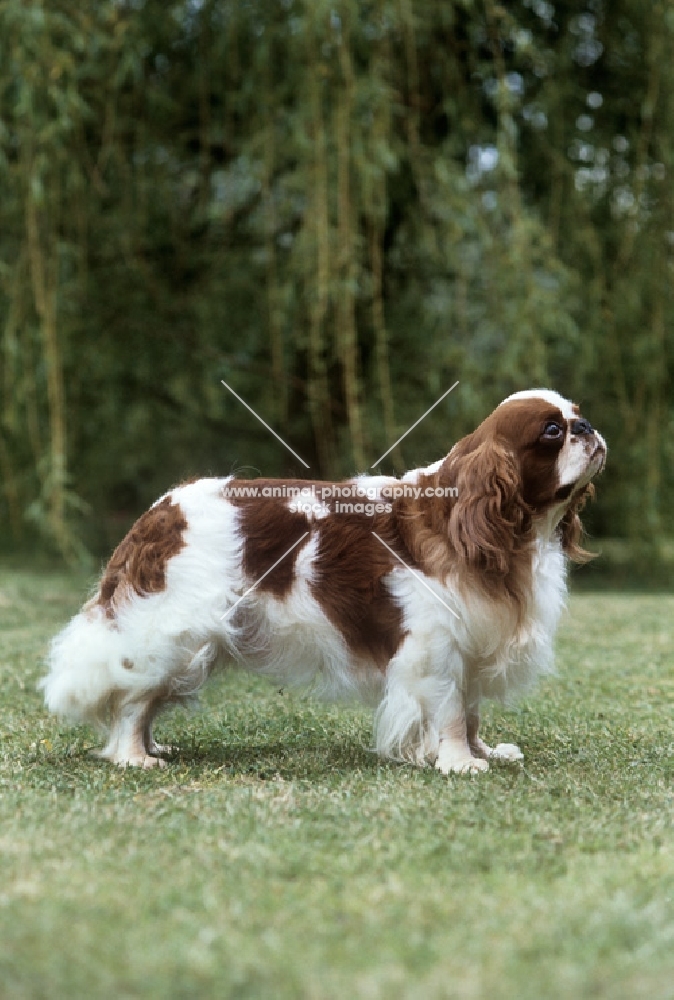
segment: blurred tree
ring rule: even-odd
[[[436,458],[514,388],[547,383],[580,400],[610,440],[611,462],[595,517],[597,531],[646,539],[672,532],[672,422],[672,69],[667,56],[674,32],[671,5],[633,0],[587,0],[583,2],[422,0],[0,0],[0,380],[0,508],[5,534],[25,534],[26,517],[69,559],[79,558],[83,545],[106,548],[144,505],[182,476],[252,467],[270,474],[302,470],[220,383],[223,378],[292,444],[318,475],[334,476],[365,469],[458,378],[462,384],[382,464],[396,469]]]
[[[672,362],[674,355],[672,192],[674,104],[674,78],[669,53],[674,35],[674,11],[670,4],[621,0],[609,3],[563,4],[530,4],[529,30],[548,41],[548,54],[524,110],[523,142],[528,150],[522,184],[539,207],[560,259],[577,272],[586,286],[575,311],[585,344],[579,372],[579,391],[592,396],[596,422],[610,429],[613,488],[603,502],[605,531],[647,540],[672,531],[673,448],[672,443]],[[558,67],[570,68],[563,82]]]

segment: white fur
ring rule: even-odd
[[[259,588],[240,600],[252,583],[242,571],[242,545],[237,508],[221,495],[229,479],[203,479],[165,494],[180,507],[188,524],[182,550],[168,561],[165,591],[141,597],[135,595],[117,608],[112,621],[92,599],[51,643],[48,674],[42,682],[48,709],[73,721],[92,721],[112,727],[103,755],[120,764],[153,765],[152,717],[162,704],[192,698],[217,662],[235,663],[271,676],[278,684],[311,685],[327,698],[354,695],[376,705],[375,748],[384,756],[418,762],[435,761],[439,770],[472,773],[487,768],[487,757],[518,761],[522,752],[511,743],[489,748],[476,735],[480,697],[504,699],[525,689],[540,673],[553,669],[553,637],[565,598],[565,561],[553,520],[541,521],[531,567],[531,585],[524,620],[518,624],[508,603],[491,600],[454,574],[443,583],[424,576],[425,587],[402,566],[395,566],[385,583],[402,611],[405,637],[385,672],[350,651],[343,636],[324,614],[311,589],[317,552],[315,535],[300,546],[292,591],[282,601]],[[380,489],[397,481],[389,477],[357,476],[358,486]],[[537,389],[532,395],[550,397],[565,415],[571,405],[554,393]],[[409,471],[403,479],[410,483],[440,466],[436,463],[426,469]],[[529,398],[520,392],[511,398]]]
[[[532,389],[519,391],[512,394],[504,400],[500,405],[516,400],[538,399],[542,399],[558,408],[565,419],[570,420],[574,418],[573,403],[562,396],[554,390],[542,389]]]
[[[420,476],[429,476],[438,471],[445,459],[443,458],[423,468],[410,470],[404,474],[401,478],[403,482],[412,483],[417,483]]]

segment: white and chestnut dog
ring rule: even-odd
[[[565,558],[581,561],[579,508],[592,490],[590,480],[605,466],[606,443],[572,403],[550,390],[532,390],[511,395],[471,434],[459,441],[444,459],[401,478],[364,476],[339,484],[275,480],[202,479],[171,490],[142,515],[112,555],[95,595],[52,642],[48,674],[42,682],[48,709],[73,720],[100,723],[109,733],[102,756],[119,765],[155,766],[164,750],[152,740],[152,722],[161,707],[192,698],[218,662],[240,665],[287,684],[315,684],[328,696],[355,694],[376,705],[376,748],[382,756],[421,763],[431,760],[442,773],[486,771],[489,758],[520,760],[523,754],[511,743],[489,748],[478,736],[480,698],[504,699],[552,667],[554,634],[565,597]]]

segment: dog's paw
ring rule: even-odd
[[[167,767],[166,761],[159,757],[150,755],[146,755],[143,760],[141,767],[144,769],[156,768],[163,769]]]
[[[453,773],[470,775],[489,770],[489,765],[487,761],[480,758],[468,757],[444,760],[438,756],[435,766],[442,774],[446,775]]]
[[[522,761],[525,757],[519,747],[513,744],[502,743],[491,749],[489,756],[494,759],[510,762]]]
[[[131,757],[124,757],[116,755],[99,754],[99,756],[122,768],[135,767],[146,769],[158,768],[162,769],[167,767],[166,761],[158,757],[152,756],[148,754],[139,755],[135,755]]]

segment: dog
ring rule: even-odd
[[[328,697],[355,695],[375,707],[375,747],[382,757],[436,766],[443,774],[487,771],[490,759],[522,760],[516,744],[487,745],[479,736],[481,698],[501,699],[523,690],[553,665],[553,638],[565,600],[567,560],[584,561],[579,513],[606,461],[606,442],[571,402],[551,390],[537,389],[512,394],[440,461],[398,477],[362,475],[341,483],[209,477],[173,488],[140,517],[112,555],[95,594],[52,643],[42,685],[48,709],[73,721],[98,723],[108,734],[101,756],[119,765],[164,766],[165,748],[156,744],[151,731],[156,714],[167,705],[191,700],[217,664],[231,664],[259,672],[284,685],[311,685]]]

